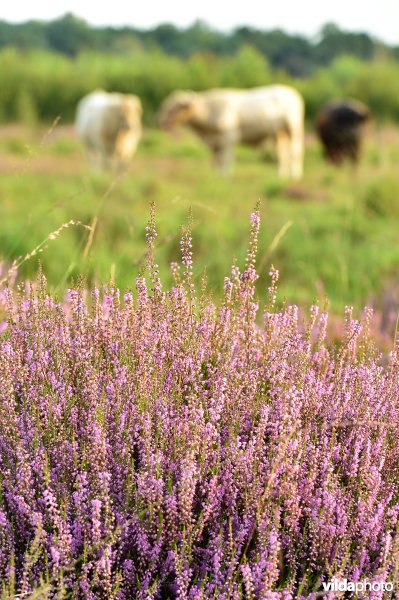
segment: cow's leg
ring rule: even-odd
[[[282,177],[289,177],[291,174],[290,170],[291,154],[291,142],[289,134],[286,130],[281,130],[277,132],[276,139],[277,146],[278,166],[279,175]]]
[[[353,164],[355,164],[358,162],[360,153],[360,142],[361,141],[354,139],[349,142],[348,143],[348,153],[349,157]]]
[[[103,153],[103,152],[98,149],[95,149],[92,155],[92,164],[94,169],[98,171],[103,171],[106,167],[106,159]]]
[[[103,147],[98,153],[98,162],[97,166],[98,170],[102,171],[103,172],[108,170],[110,166],[110,158],[106,152]]]
[[[98,149],[94,143],[89,139],[87,141],[86,139],[85,150],[86,158],[89,163],[93,168],[98,169],[99,167],[100,158],[100,154]]]
[[[298,131],[293,133],[291,139],[290,172],[292,178],[297,180],[302,178],[303,172],[304,148],[304,140],[302,132]]]
[[[222,174],[226,176],[230,175],[232,171],[233,161],[233,146],[229,144],[221,146],[213,147],[213,151],[214,165]]]

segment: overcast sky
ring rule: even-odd
[[[281,28],[290,33],[300,33],[310,37],[315,36],[325,22],[334,22],[344,30],[355,31],[365,31],[390,44],[399,45],[399,0],[254,0],[227,2],[212,0],[142,0],[138,2],[126,0],[97,1],[91,0],[2,0],[0,10],[0,19],[12,22],[22,22],[30,19],[51,20],[70,11],[94,25],[129,25],[139,28],[149,28],[161,23],[169,22],[181,27],[186,27],[197,19],[202,19],[219,30],[228,31],[237,26],[244,25],[251,25],[263,30]]]

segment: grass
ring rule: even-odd
[[[111,275],[121,288],[133,287],[135,277],[142,268],[145,249],[145,230],[151,201],[156,203],[159,233],[158,256],[162,278],[168,282],[170,262],[179,259],[180,225],[185,222],[190,206],[193,211],[195,276],[199,281],[205,268],[209,284],[216,296],[221,293],[220,284],[234,254],[241,262],[245,252],[248,214],[260,198],[263,225],[259,253],[260,277],[259,292],[267,287],[269,266],[272,262],[280,271],[280,296],[302,305],[328,298],[332,312],[340,312],[346,303],[361,307],[374,295],[388,287],[395,278],[399,264],[399,250],[396,218],[399,214],[399,178],[397,172],[399,137],[398,131],[376,130],[366,145],[361,163],[355,171],[348,166],[338,171],[324,162],[317,141],[308,139],[304,179],[299,183],[282,182],[277,177],[272,148],[267,147],[263,153],[239,148],[233,178],[223,180],[211,167],[208,152],[196,138],[184,131],[173,137],[156,130],[147,130],[128,172],[117,179],[106,173],[90,173],[71,128],[57,126],[47,133],[24,130],[18,127],[6,128],[0,142],[1,196],[0,257],[7,262],[28,253],[63,223],[73,219],[89,225],[95,221],[96,229],[87,252],[88,231],[77,226],[65,230],[39,255],[51,289],[60,293],[82,272],[89,285],[109,280]],[[37,256],[22,264],[21,277],[33,277],[37,269]]]

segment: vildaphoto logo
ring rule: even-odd
[[[340,592],[347,591],[356,593],[370,591],[379,592],[383,591],[390,592],[394,591],[394,584],[390,582],[371,581],[365,580],[353,582],[346,579],[333,578],[331,581],[322,583],[325,592]]]

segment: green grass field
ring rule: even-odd
[[[399,129],[375,127],[369,134],[359,167],[336,170],[323,161],[318,143],[308,135],[304,179],[298,184],[278,180],[272,147],[260,152],[238,148],[234,176],[225,180],[213,171],[207,150],[187,131],[171,137],[157,130],[146,130],[140,147],[127,173],[115,178],[107,173],[91,173],[71,128],[57,125],[50,131],[32,132],[14,125],[0,129],[0,207],[0,257],[7,263],[27,254],[62,224],[72,219],[96,226],[93,239],[89,241],[88,230],[72,225],[51,241],[39,256],[51,289],[61,294],[70,281],[83,273],[88,284],[107,282],[111,278],[124,289],[134,287],[135,277],[142,267],[145,250],[145,230],[151,201],[156,204],[158,230],[157,257],[164,282],[170,281],[169,263],[179,259],[180,226],[186,222],[190,206],[193,214],[195,276],[199,283],[205,268],[210,289],[217,296],[234,257],[241,263],[247,246],[250,213],[257,201],[261,201],[262,224],[258,262],[261,274],[259,296],[267,286],[269,266],[273,263],[280,271],[280,297],[306,306],[317,299],[322,305],[328,297],[332,312],[341,312],[344,304],[352,304],[359,308],[388,289],[397,287],[399,278]],[[20,277],[33,277],[38,267],[38,255],[20,265]]]

